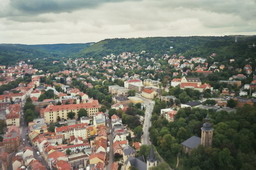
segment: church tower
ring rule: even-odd
[[[151,147],[150,153],[147,160],[147,170],[148,170],[152,167],[158,166],[157,165],[157,160],[155,156],[153,147]]]
[[[209,121],[208,116],[207,117],[205,120],[205,124],[204,122],[202,129],[201,127],[201,145],[205,146],[206,147],[210,147],[212,146],[213,132],[214,128],[213,130],[212,125]]]

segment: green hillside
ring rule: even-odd
[[[0,44],[0,64],[5,65],[15,64],[17,61],[30,59],[41,58],[48,58],[57,59],[61,57],[69,57],[78,53],[83,49],[87,48],[92,43],[87,43],[83,44],[57,44],[37,45],[31,45],[11,44]]]
[[[252,49],[252,43],[256,44],[256,36],[237,36],[237,42],[235,42],[235,36],[211,37],[203,37],[198,36],[194,37],[166,37],[144,38],[118,39],[107,39],[99,42],[85,49],[80,52],[79,56],[85,57],[89,57],[100,58],[106,55],[113,54],[119,54],[123,52],[130,52],[141,53],[142,51],[146,51],[145,56],[160,56],[164,54],[174,55],[173,54],[183,55],[186,57],[209,57],[213,53],[217,53],[217,57],[213,60],[222,62],[232,58],[236,58],[244,62],[246,58],[250,58],[255,60],[256,56],[256,47]]]

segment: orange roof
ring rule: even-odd
[[[60,157],[66,157],[66,154],[62,152],[58,151],[55,151],[53,152],[48,155],[48,159],[53,158],[55,160],[56,160]]]
[[[99,105],[98,100],[94,100],[90,103],[86,103],[76,104],[60,105],[48,105],[46,109],[45,108],[44,112],[52,112],[62,110],[72,110],[84,108],[86,109],[87,108],[99,108]]]
[[[107,147],[107,140],[103,138],[98,139],[100,140],[95,140],[96,149],[97,148],[101,147],[100,146],[106,149]]]
[[[134,142],[133,145],[137,151],[138,150],[139,150],[141,145],[142,144],[138,142]]]
[[[105,161],[106,155],[104,152],[100,152],[98,153],[92,153],[89,157],[90,160],[96,158],[98,158],[102,160],[103,161]]]
[[[111,119],[119,119],[119,117],[115,114],[111,116]]]
[[[128,83],[141,82],[141,80],[137,79],[133,79],[135,80],[128,80]]]
[[[20,116],[20,115],[15,113],[11,113],[6,115],[6,119],[13,119],[21,117]]]
[[[97,163],[96,168],[98,170],[104,170],[104,164],[102,162],[98,162],[100,163]]]
[[[72,170],[71,165],[66,161],[60,160],[56,162],[56,168],[59,170]]]
[[[77,124],[66,126],[59,127],[54,130],[57,132],[70,131],[70,130],[77,129],[85,128],[89,125],[86,123],[80,123],[82,124]]]
[[[43,164],[37,160],[33,160],[32,162],[31,160],[30,166],[32,170],[47,170],[45,166],[41,165]]]
[[[154,92],[154,90],[145,88],[143,91],[143,92],[148,93],[150,94]]]
[[[181,82],[181,79],[175,78],[171,81],[174,82]]]
[[[118,162],[113,162],[111,166],[111,170],[118,170]]]
[[[197,88],[198,87],[197,83],[181,83],[180,86],[180,88],[191,87]]]

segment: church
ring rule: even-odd
[[[208,118],[206,118],[205,121],[206,121],[203,125],[201,129],[201,138],[196,136],[193,136],[181,143],[183,151],[186,153],[190,153],[192,150],[196,148],[200,145],[204,146],[205,147],[210,147],[212,146],[213,132],[212,124],[210,123]]]

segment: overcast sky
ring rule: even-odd
[[[15,43],[36,44],[59,43],[75,43],[96,42],[108,38],[150,37],[159,36],[178,36],[201,35],[231,35],[244,34],[249,35],[256,34],[256,0],[0,0],[0,43]]]

